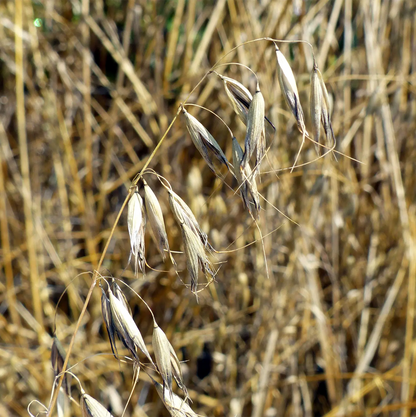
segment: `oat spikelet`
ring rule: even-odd
[[[250,106],[247,119],[247,127],[245,141],[245,150],[241,165],[243,170],[249,162],[249,161],[255,149],[256,151],[256,172],[259,172],[259,166],[265,152],[265,130],[264,119],[265,105],[264,98],[260,90],[259,84],[257,82],[257,88]]]
[[[304,120],[304,114],[301,105],[297,87],[294,75],[290,66],[288,62],[276,44],[275,46],[278,65],[278,78],[280,86],[285,98],[285,101],[295,117],[299,130],[302,134],[306,132]]]
[[[321,119],[322,123],[325,133],[327,146],[330,147],[334,146],[336,142],[335,136],[333,131],[330,117],[331,109],[331,105],[328,92],[321,73],[317,67],[316,70],[322,95]],[[336,161],[335,153],[332,154]]]
[[[121,301],[116,298],[110,288],[108,291],[109,295],[110,307],[112,319],[116,333],[125,346],[130,350],[132,354],[137,360],[139,359],[136,352],[136,348],[139,348],[146,356],[153,365],[153,361],[146,347],[146,345],[140,332],[132,317]]]
[[[180,363],[175,352],[166,335],[160,327],[154,321],[154,326],[152,342],[155,357],[157,366],[163,381],[164,388],[167,388],[172,396],[172,377],[174,377],[177,382],[179,387],[187,394],[187,391],[184,385],[182,374],[180,367]]]
[[[101,404],[95,399],[88,394],[81,388],[81,408],[83,417],[113,417],[113,415]]]
[[[208,258],[204,247],[199,237],[191,229],[186,223],[182,223],[181,226],[186,258],[187,258],[187,267],[191,280],[191,291],[196,294],[198,282],[199,269],[201,269],[205,276],[214,276],[209,259]]]
[[[231,78],[216,73],[223,82],[226,93],[230,100],[233,108],[235,112],[242,122],[247,126],[247,121],[250,104],[253,98],[249,90],[243,85],[239,82]]]
[[[162,378],[164,387],[168,389],[172,395],[172,370],[170,358],[169,344],[170,344],[165,334],[161,328],[155,322],[153,331],[152,344],[157,367]]]
[[[118,360],[118,355],[115,336],[117,333],[112,317],[111,311],[110,302],[103,288],[101,287],[102,292],[101,301],[101,305],[103,320],[106,327],[107,333],[109,338],[110,344],[114,357]]]
[[[129,258],[129,264],[133,255],[134,259],[134,266],[135,274],[137,274],[139,267],[142,272],[144,272],[145,260],[145,230],[146,220],[143,201],[138,191],[138,187],[136,186],[128,204],[128,228],[131,245],[131,250]]]
[[[258,218],[260,207],[259,197],[257,189],[256,181],[249,164],[248,164],[242,169],[240,169],[241,163],[243,156],[243,151],[235,136],[232,141],[233,157],[233,162],[235,173],[243,202],[245,207],[247,208],[249,212],[254,218]]]
[[[207,235],[202,230],[192,211],[189,207],[176,193],[171,190],[168,190],[169,196],[169,201],[171,209],[178,224],[180,225],[184,223],[197,235],[200,237],[201,241],[206,248],[212,249],[211,245],[209,244]]]
[[[167,389],[157,382],[153,380],[154,384],[159,396],[172,417],[196,417],[198,416],[184,400],[175,394],[170,395],[170,393]]]
[[[320,127],[322,112],[322,92],[319,80],[318,71],[319,71],[315,61],[311,75],[311,86],[310,107],[310,111],[312,123],[312,128],[313,138],[315,142],[320,143]],[[316,150],[319,156],[321,154],[319,145],[315,144]]]
[[[51,359],[52,365],[54,372],[56,378],[62,371],[66,356],[66,353],[63,347],[58,338],[54,335],[53,342],[51,352]],[[62,387],[67,395],[70,397],[71,395],[71,381],[72,377],[69,373],[65,373],[62,384]],[[68,367],[70,366],[68,362]]]
[[[193,116],[187,112],[183,107],[182,109],[182,113],[185,119],[186,125],[192,140],[195,146],[212,171],[221,178],[224,178],[220,170],[223,164],[229,169],[229,163],[225,155],[217,142],[204,126]]]
[[[124,293],[123,292],[120,287],[117,283],[115,279],[113,278],[110,286],[114,296],[119,300],[128,311],[131,316],[132,312]]]
[[[144,188],[144,196],[147,218],[150,225],[151,233],[153,239],[156,244],[159,251],[161,255],[164,261],[166,257],[166,251],[170,256],[172,260],[168,239],[161,207],[155,194],[145,180],[143,180]]]

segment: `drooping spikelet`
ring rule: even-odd
[[[171,209],[178,224],[180,225],[184,223],[197,235],[200,237],[201,241],[206,248],[212,249],[211,245],[209,244],[207,235],[204,233],[194,215],[192,211],[186,203],[176,193],[171,190],[168,190],[169,196],[169,201]]]
[[[159,251],[161,255],[164,261],[166,257],[166,251],[170,255],[172,260],[167,234],[164,221],[162,210],[158,200],[155,194],[145,180],[143,180],[144,188],[144,196],[146,211],[148,222],[150,226],[152,238],[156,244]]]
[[[225,155],[217,142],[204,126],[193,116],[187,112],[183,107],[182,109],[182,113],[184,117],[186,125],[192,140],[195,146],[212,171],[221,178],[224,178],[220,170],[222,165],[225,165],[229,170],[229,163]]]
[[[198,417],[198,416],[185,401],[185,400],[173,393],[171,394],[167,388],[157,382],[153,380],[154,384],[159,396],[172,417]]]
[[[116,334],[123,343],[130,351],[137,361],[139,359],[136,352],[136,348],[139,348],[142,352],[149,360],[153,365],[153,361],[147,349],[146,345],[140,332],[132,317],[121,301],[117,299],[109,288],[108,290],[112,324]]]
[[[241,165],[243,170],[249,162],[249,161],[255,149],[256,151],[256,172],[259,172],[260,164],[265,152],[265,128],[264,121],[265,105],[264,98],[260,90],[259,84],[257,82],[257,88],[250,106],[247,119],[247,127],[245,141],[245,150]]]
[[[294,75],[290,66],[288,62],[276,44],[275,44],[278,67],[277,65],[278,73],[278,78],[281,89],[285,98],[286,103],[292,112],[296,120],[297,124],[299,130],[302,134],[306,132],[304,120],[304,114],[301,105],[298,91]]]
[[[88,394],[81,388],[81,408],[83,417],[113,417],[113,415],[101,404],[95,399]]]
[[[191,291],[196,294],[198,282],[199,270],[201,269],[205,276],[209,276],[213,277],[215,275],[212,269],[211,264],[207,256],[205,249],[200,239],[186,223],[182,223],[181,226],[182,234],[187,262],[187,267],[191,281]]]
[[[253,97],[250,91],[242,84],[236,80],[232,78],[216,73],[218,72],[213,71],[223,82],[226,93],[235,112],[242,122],[247,126],[247,122],[248,114],[251,102]],[[272,122],[265,116],[265,122],[267,133],[271,135],[275,133],[276,129]]]
[[[138,191],[138,187],[136,186],[134,191],[132,194],[128,204],[128,229],[130,238],[131,248],[129,264],[132,256],[134,257],[134,266],[136,275],[139,267],[142,272],[144,272],[145,260],[145,230],[146,220],[143,201]]]
[[[101,305],[103,320],[106,327],[107,333],[109,338],[110,344],[114,357],[118,360],[118,355],[115,336],[117,333],[114,322],[113,321],[111,312],[110,301],[105,293],[104,289],[101,287],[102,292],[101,301]]]
[[[172,377],[174,377],[177,382],[179,387],[187,394],[186,388],[184,384],[179,360],[175,352],[166,335],[160,327],[154,321],[154,326],[152,344],[157,366],[160,374],[162,378],[164,387],[168,389],[172,396]]]
[[[236,114],[245,125],[247,125],[247,121],[248,113],[251,102],[253,98],[251,93],[246,87],[236,80],[219,74],[214,71],[214,72],[223,82],[226,93]]]
[[[330,115],[331,113],[331,105],[328,92],[320,70],[317,68],[316,70],[322,95],[321,119],[325,134],[326,138],[326,143],[328,147],[334,146],[336,141],[334,133],[332,127]],[[332,154],[336,161],[335,153]]]
[[[253,175],[249,163],[242,169],[240,169],[241,163],[243,156],[243,151],[235,136],[232,141],[233,159],[233,163],[236,177],[242,199],[245,206],[254,218],[258,218],[260,207],[259,199],[255,176]]]

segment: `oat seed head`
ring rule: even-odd
[[[299,129],[301,133],[306,132],[303,110],[302,109],[295,79],[293,72],[288,62],[276,44],[275,44],[278,67],[277,65],[279,83],[287,104],[290,109],[295,117]]]
[[[113,417],[113,415],[101,404],[95,399],[88,394],[86,394],[82,389],[81,398],[81,405],[82,413],[83,417]]]
[[[264,121],[265,105],[264,98],[260,90],[259,85],[257,85],[257,90],[253,97],[248,113],[246,134],[245,141],[245,150],[241,165],[243,169],[248,164],[251,157],[256,149],[256,163],[257,167],[255,171],[259,172],[260,164],[265,152],[265,126]]]
[[[145,230],[146,220],[143,201],[138,191],[138,187],[137,186],[129,201],[128,206],[128,228],[131,245],[131,250],[129,259],[129,263],[133,255],[134,259],[134,266],[135,274],[137,275],[139,267],[142,272],[144,272],[145,262]]]
[[[169,201],[171,209],[178,224],[180,225],[184,223],[197,235],[199,236],[203,244],[207,248],[212,248],[208,242],[208,237],[202,230],[192,211],[186,203],[176,193],[171,190],[168,190],[169,196]]]
[[[138,358],[135,348],[139,348],[141,351],[149,360],[153,365],[153,361],[146,347],[146,345],[140,332],[137,326],[129,312],[124,306],[122,302],[116,298],[110,288],[108,291],[109,294],[110,308],[115,329],[120,339],[123,343],[131,352],[136,359]]]
[[[109,338],[112,351],[115,358],[118,359],[118,355],[115,336],[117,332],[113,321],[111,312],[110,301],[105,293],[104,289],[101,287],[102,292],[101,299],[101,305],[103,320],[106,327],[107,333]]]
[[[174,393],[170,396],[169,391],[160,384],[153,380],[156,389],[159,396],[169,412],[172,417],[199,417],[192,409],[184,400]]]
[[[204,126],[193,116],[187,112],[183,107],[182,111],[188,131],[195,146],[212,171],[221,178],[224,177],[220,170],[223,164],[228,170],[229,168],[229,164],[225,155],[217,142]]]
[[[155,194],[145,180],[143,180],[145,198],[144,196],[147,218],[150,225],[151,233],[153,239],[161,255],[164,261],[166,257],[166,252],[170,254],[170,251],[168,239],[164,221],[162,210],[158,200]]]

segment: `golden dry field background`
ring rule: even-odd
[[[177,353],[195,414],[209,417],[358,416],[416,416],[416,178],[416,3],[411,0],[279,0],[159,0],[2,0],[0,10],[0,416],[28,416],[27,405],[35,399],[48,408],[54,383],[51,353],[54,333],[66,351],[76,331],[68,363],[85,391],[118,417],[127,403],[126,416],[151,417],[170,415],[143,368],[130,398],[134,371],[130,361],[118,362],[112,353],[101,311],[101,291],[97,283],[84,315],[80,313],[99,269],[101,276],[123,279],[145,300]],[[214,175],[192,141],[178,107],[185,101],[207,108],[223,119],[243,147],[247,129],[234,112],[219,76],[207,73],[219,59],[221,64],[240,63],[256,73],[265,102],[265,113],[277,130],[267,138],[268,151],[257,180],[261,209],[257,225],[242,204],[236,180],[227,172],[223,181]],[[161,206],[177,270],[167,256],[164,262],[147,228],[145,239],[147,268],[145,276],[128,264],[130,249],[126,207],[111,234],[133,179],[148,163],[190,207],[215,250],[211,257],[216,279],[208,285],[201,273],[197,300],[191,289],[181,231],[169,206],[169,193],[149,170],[144,176]],[[263,37],[310,42],[329,93],[337,153],[318,158],[313,144],[307,139],[292,173],[291,169],[303,139],[279,85],[275,46],[266,39],[239,45]],[[313,65],[312,49],[305,43],[277,43],[294,73],[307,127],[310,132],[310,76]],[[216,115],[197,107],[185,107],[210,131],[232,164],[232,140],[227,128]],[[119,281],[151,355],[153,320],[143,302]],[[255,94],[255,75],[239,64],[217,66],[215,71],[238,81]],[[79,384],[72,378],[72,403],[66,398],[63,416],[81,416]],[[44,415],[46,409],[39,403],[29,405],[32,415]],[[145,370],[162,382],[142,355]],[[117,341],[119,355],[130,355]],[[172,415],[194,415],[171,409]],[[59,415],[55,405],[50,415]]]

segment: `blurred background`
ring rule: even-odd
[[[258,230],[244,208],[230,174],[223,184],[216,179],[190,140],[183,119],[178,118],[149,166],[168,179],[174,191],[191,207],[213,246],[221,253],[212,257],[218,271],[215,282],[199,294],[199,303],[177,276],[169,261],[163,262],[149,235],[146,240],[147,275],[136,277],[128,262],[130,247],[125,212],[121,217],[100,272],[124,280],[143,296],[183,362],[183,370],[195,413],[208,416],[416,416],[416,353],[415,332],[416,260],[415,164],[416,158],[416,2],[393,0],[276,1],[232,0],[205,1],[81,0],[0,1],[0,416],[25,416],[28,403],[35,399],[48,404],[54,379],[49,355],[54,331],[64,347],[68,346],[103,249],[132,180],[145,163],[186,97],[216,61],[237,45],[256,38],[303,39],[311,43],[333,103],[332,124],[337,141],[338,163],[329,155],[317,161],[314,146],[307,141],[298,161],[302,166],[289,173],[302,139],[278,86],[274,45],[263,40],[240,47],[221,62],[242,62],[257,73],[266,104],[266,114],[277,128],[258,184],[262,207]],[[100,290],[96,288],[78,333],[69,361],[86,391],[119,417],[132,388],[132,367],[114,360],[101,315]],[[188,101],[208,108],[223,118],[243,146],[246,129],[232,111],[220,80],[210,74],[191,95]],[[309,100],[312,50],[303,44],[280,45],[294,72],[309,129]],[[168,416],[147,375],[142,372],[126,414],[130,416]],[[170,212],[167,193],[152,176],[145,176],[163,207],[171,249],[183,251],[181,234]],[[209,112],[189,106],[188,111],[198,118],[217,140],[231,161],[231,138],[225,126]],[[125,289],[135,320],[150,348],[153,322],[148,312],[130,290]],[[254,92],[256,81],[249,71],[233,64],[216,70],[237,80]],[[182,281],[189,284],[184,254],[174,253]],[[66,415],[80,416],[80,409],[72,403]],[[72,396],[79,401],[79,388],[74,382]],[[43,409],[35,404],[31,409],[34,415]]]

